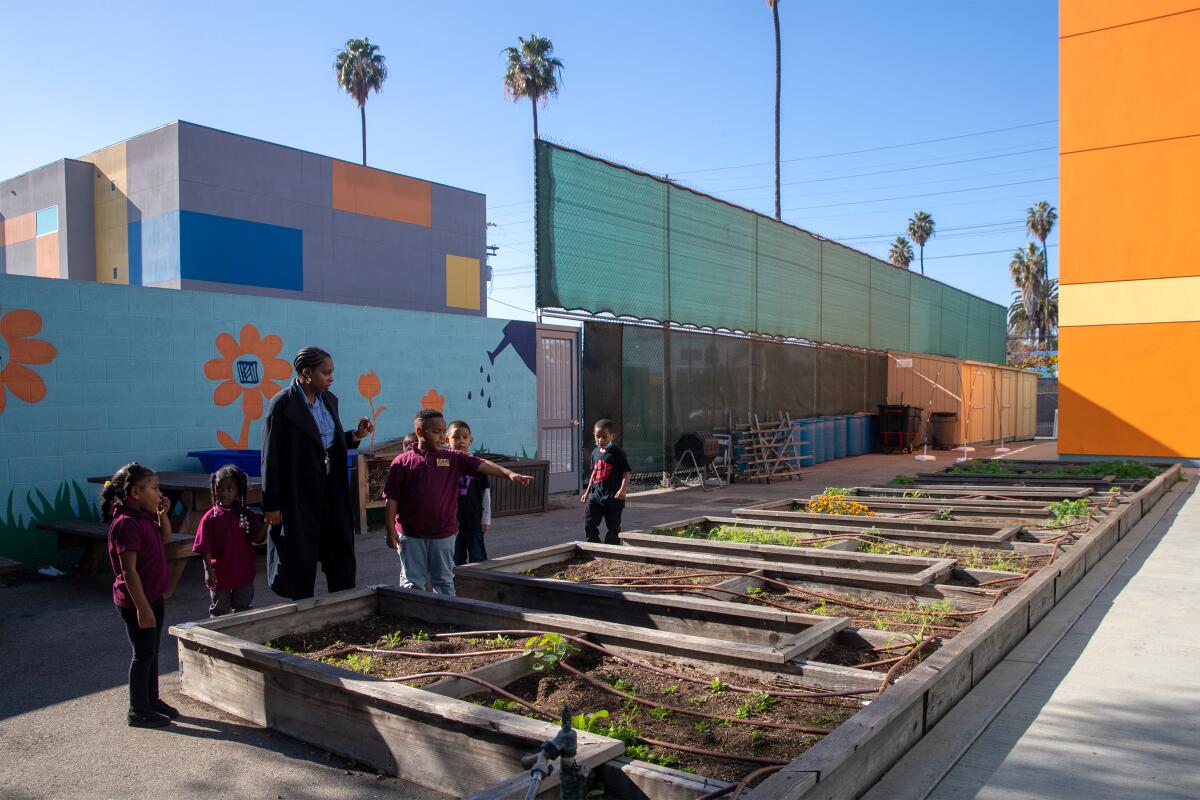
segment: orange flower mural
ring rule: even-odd
[[[422,408],[433,408],[439,411],[444,411],[445,396],[439,395],[435,388],[430,388],[428,392],[420,401]]]
[[[381,391],[381,382],[373,369],[368,372],[359,376],[357,386],[361,396],[365,398],[368,402],[371,413],[370,419],[374,426],[378,417],[387,407],[381,406],[376,410],[373,400]],[[369,442],[369,447],[373,447],[375,435],[373,428]]]
[[[38,403],[45,397],[46,387],[42,378],[28,366],[48,364],[58,355],[55,346],[47,341],[30,338],[42,330],[42,319],[37,312],[27,309],[16,309],[5,314],[0,313],[0,386],[0,414],[5,410],[7,392],[11,392],[17,398],[27,403]]]
[[[224,431],[216,431],[217,438],[222,447],[229,449],[246,449],[251,423],[263,416],[264,400],[272,398],[282,387],[277,383],[290,377],[292,369],[288,362],[277,357],[283,343],[278,335],[260,336],[258,329],[252,324],[245,324],[240,331],[240,340],[235,340],[231,334],[223,332],[216,337],[215,344],[220,356],[205,363],[204,372],[207,379],[223,381],[214,390],[213,402],[219,406],[228,406],[240,397],[242,401],[243,424],[237,441]]]

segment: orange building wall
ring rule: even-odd
[[[1065,454],[1200,458],[1200,417],[1190,410],[1200,392],[1200,268],[1195,239],[1200,206],[1200,0],[1060,0],[1060,148],[1061,204],[1059,450]]]

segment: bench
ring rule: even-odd
[[[58,549],[82,547],[85,552],[76,570],[76,577],[87,578],[94,574],[107,555],[108,526],[104,523],[81,520],[62,520],[38,523],[37,528],[57,534]],[[191,550],[195,535],[186,533],[173,533],[169,542],[164,547],[170,573],[170,582],[166,596],[171,597],[188,559],[198,556]]]

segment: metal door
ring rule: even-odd
[[[549,461],[549,492],[576,491],[579,487],[579,399],[578,395],[579,373],[578,357],[579,329],[539,324],[537,330],[537,401],[539,458]]]

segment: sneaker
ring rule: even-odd
[[[154,711],[170,719],[174,719],[179,717],[180,713],[177,709],[160,699],[156,699],[151,702],[151,706]]]
[[[147,713],[131,712],[127,714],[127,722],[130,727],[141,728],[161,728],[170,724],[170,719],[162,714],[153,711]]]

